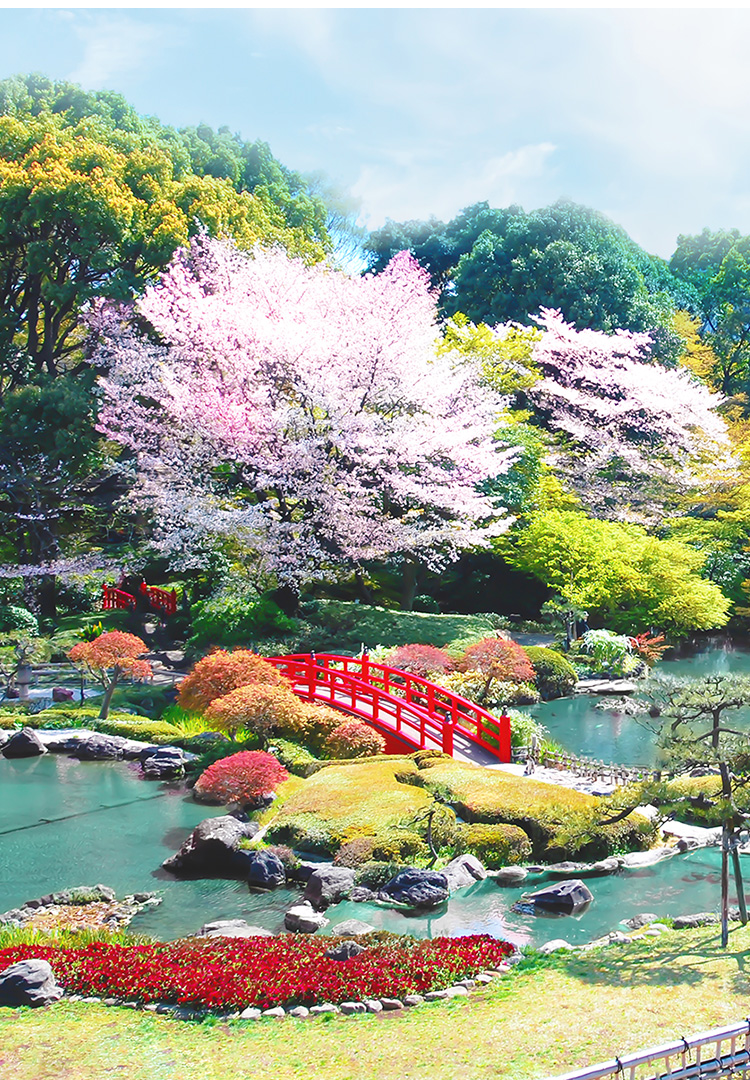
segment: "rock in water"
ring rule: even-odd
[[[522,867],[516,866],[508,866],[500,869],[494,874],[495,880],[498,886],[505,887],[511,887],[519,885],[525,880],[528,875],[528,870]]]
[[[63,990],[57,983],[50,964],[44,959],[27,959],[11,965],[0,972],[0,1006],[38,1006],[47,1005],[60,999],[63,995]]]
[[[535,892],[524,895],[522,902],[530,905],[535,909],[556,912],[562,914],[573,914],[583,910],[593,901],[593,895],[581,879],[574,879],[553,884]]]
[[[323,909],[348,897],[353,889],[355,882],[355,870],[347,867],[323,866],[313,872],[308,880],[303,898],[311,903],[316,909]]]
[[[2,754],[7,759],[23,758],[42,755],[47,752],[45,747],[35,730],[31,728],[23,728],[22,730],[14,734],[2,749]]]
[[[275,853],[265,850],[259,850],[246,853],[251,856],[247,870],[247,877],[248,885],[257,888],[270,889],[284,884],[286,880],[285,866]]]
[[[231,919],[229,920],[219,920],[203,925],[200,930],[198,936],[203,937],[229,937],[238,938],[261,937],[270,937],[274,936],[272,932],[263,928],[251,925],[241,919]]]
[[[355,938],[375,931],[375,926],[357,919],[349,919],[332,927],[330,931],[331,935],[346,938]]]
[[[446,901],[449,895],[448,879],[444,874],[436,871],[411,868],[398,874],[385,885],[383,891],[385,899],[390,899],[396,902],[415,907],[434,907]]]
[[[206,819],[196,827],[177,853],[164,861],[162,866],[172,873],[197,876],[237,876],[238,869],[235,856],[240,840],[254,835],[258,830],[258,823],[242,823],[231,815]]]
[[[457,889],[472,885],[477,881],[486,878],[487,872],[480,860],[476,856],[467,853],[457,856],[443,868],[442,872],[447,879],[449,891],[453,892]]]
[[[285,928],[291,932],[306,933],[314,933],[319,929],[328,924],[329,920],[320,913],[316,912],[308,901],[297,905],[288,910],[285,916]]]

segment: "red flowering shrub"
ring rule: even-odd
[[[372,727],[366,723],[355,719],[349,719],[340,724],[327,738],[325,744],[326,751],[334,758],[344,759],[369,756],[384,753],[386,745],[384,737]]]
[[[204,771],[195,784],[194,793],[198,799],[226,804],[231,802],[243,805],[258,805],[264,797],[273,793],[278,785],[289,777],[288,773],[275,757],[262,751],[244,751],[221,759]]]
[[[202,711],[215,699],[226,695],[237,688],[251,684],[259,684],[288,687],[288,680],[271,664],[263,658],[247,650],[237,650],[233,652],[217,650],[197,662],[192,670],[181,682],[178,689],[178,705],[189,711]]]
[[[484,638],[466,649],[458,665],[462,671],[477,670],[501,682],[533,683],[535,678],[534,669],[523,648],[511,640],[500,637],[491,636]]]
[[[390,996],[395,997],[444,988],[485,968],[497,967],[512,951],[512,945],[485,935],[415,941],[409,937],[373,945],[344,964],[323,956],[331,938],[314,939],[304,935],[287,935],[280,937],[244,939],[188,939],[174,942],[125,945],[98,941],[81,947],[26,945],[0,949],[0,970],[20,960],[31,958],[48,960],[59,983],[69,992],[90,995],[120,997],[145,1003],[164,1001],[180,1005],[221,1010],[240,1010],[250,1006],[262,1008]]]
[[[295,695],[289,685],[268,685],[260,683],[255,683],[236,688],[224,696],[214,699],[205,710],[205,718],[215,729],[233,736],[239,730],[244,728],[259,736],[264,744],[272,735],[281,734],[291,737],[303,734],[306,724],[306,715],[303,704]]]
[[[455,669],[455,664],[445,650],[433,646],[418,644],[408,644],[396,648],[389,658],[388,662],[390,666],[426,678],[432,675],[450,672]]]

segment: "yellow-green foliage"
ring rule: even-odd
[[[601,802],[594,797],[569,789],[458,761],[444,758],[425,763],[421,776],[429,789],[448,793],[460,816],[470,822],[517,825],[530,837],[535,857],[560,858],[575,855],[586,858],[600,858],[613,850],[647,847],[653,835],[653,826],[637,813],[613,825],[598,826],[595,822]]]
[[[489,868],[493,869],[511,864],[523,863],[531,857],[532,849],[528,835],[519,826],[503,824],[471,824],[465,823],[458,826],[456,848],[459,853],[467,852],[476,856]]]
[[[342,844],[356,836],[377,835],[408,823],[431,803],[430,795],[419,786],[419,771],[415,762],[407,758],[381,757],[328,766],[306,780],[298,791],[291,795],[269,825],[267,836],[269,841],[289,844],[303,849],[335,852]]]
[[[334,859],[334,864],[349,867],[358,867],[372,861],[390,863],[406,863],[429,857],[429,849],[424,839],[416,833],[405,829],[386,832],[379,836],[358,836],[348,841],[341,846]]]

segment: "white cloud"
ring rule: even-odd
[[[368,228],[379,228],[388,216],[397,220],[434,216],[447,220],[453,217],[459,210],[476,202],[487,200],[492,206],[505,206],[514,202],[529,204],[529,196],[537,181],[548,182],[551,172],[550,159],[556,148],[552,143],[527,144],[498,156],[491,156],[482,161],[439,159],[426,160],[426,154],[403,151],[389,154],[390,160],[363,166],[351,193],[361,200],[366,209]]]
[[[84,46],[83,56],[78,65],[67,77],[71,81],[81,84],[85,89],[92,90],[113,87],[119,78],[148,65],[159,63],[159,47],[163,46],[162,33],[155,27],[141,20],[114,13],[80,18],[75,26],[76,34]]]

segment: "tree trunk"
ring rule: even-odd
[[[116,666],[112,679],[106,687],[99,715],[99,719],[106,719],[109,713],[112,697],[118,681],[120,672]]]
[[[722,948],[726,948],[728,944],[729,887],[729,850],[733,830],[730,821],[725,817],[722,823],[722,841],[721,848],[722,852],[721,871],[721,942]],[[727,762],[720,762],[720,769],[722,784],[722,798],[728,802],[731,798],[731,778]]]
[[[401,602],[401,610],[408,611],[412,610],[417,587],[418,565],[413,559],[405,559],[402,579]]]

